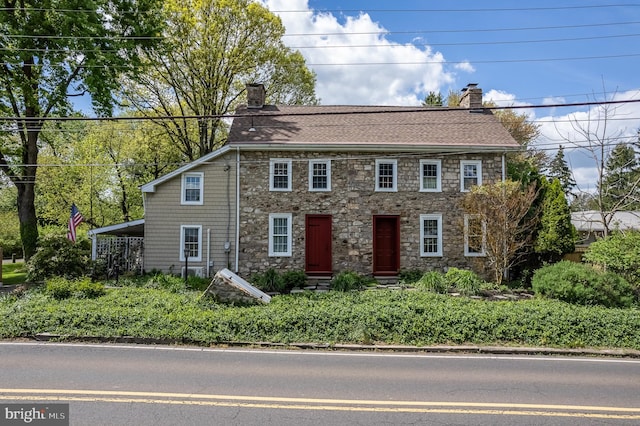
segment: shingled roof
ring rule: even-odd
[[[353,147],[362,149],[367,147],[408,148],[431,148],[441,150],[469,149],[483,151],[494,151],[519,150],[520,146],[497,119],[489,109],[469,110],[470,109],[382,106],[267,106],[258,109],[243,107],[239,108],[233,121],[228,140],[228,144],[245,146],[258,145],[317,147]]]

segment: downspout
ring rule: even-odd
[[[207,228],[207,260],[206,264],[207,270],[207,275],[205,276],[210,277],[211,275],[211,269],[213,265],[212,261],[211,260],[211,232],[210,228]]]
[[[236,148],[236,222],[235,261],[235,265],[234,272],[237,273],[239,272],[239,255],[240,221],[240,154],[239,145]]]
[[[503,153],[502,156],[502,182],[505,182],[506,180],[506,153]]]
[[[96,261],[97,257],[97,237],[95,233],[91,231],[89,233],[91,237],[92,243],[92,253],[91,257],[92,261]]]

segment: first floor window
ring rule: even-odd
[[[292,215],[288,213],[269,214],[269,256],[292,256]]]
[[[425,257],[432,256],[442,256],[442,214],[424,214],[420,216],[420,230],[421,252],[421,256]]]
[[[376,169],[375,174],[376,182],[375,191],[384,191],[393,192],[397,191],[397,160],[376,160]]]
[[[464,243],[465,256],[485,256],[486,236],[486,223],[477,215],[465,215],[464,220],[464,231],[465,245]]]
[[[188,257],[188,261],[201,261],[202,243],[202,226],[184,225],[181,228],[181,243],[180,260],[183,261]]]

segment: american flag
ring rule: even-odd
[[[71,209],[71,213],[70,218],[68,224],[68,229],[67,238],[73,242],[77,241],[76,240],[76,229],[78,226],[84,219],[82,215],[78,209],[75,204],[72,204]]]

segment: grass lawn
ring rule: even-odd
[[[12,263],[2,264],[2,281],[3,285],[8,285],[21,284],[26,281],[26,270],[25,265],[22,261],[18,263]]]

